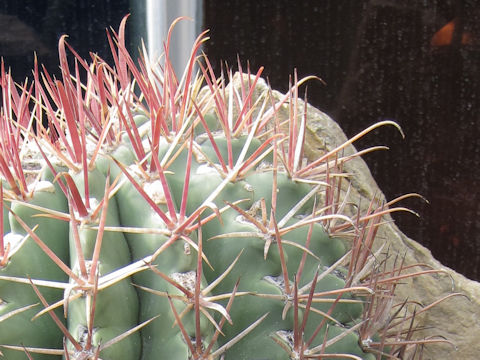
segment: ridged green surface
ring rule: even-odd
[[[0,344],[19,345],[50,348],[59,348],[62,343],[62,335],[57,326],[48,315],[44,315],[32,322],[31,319],[42,309],[38,298],[30,284],[16,283],[0,279],[0,297],[3,301],[0,305],[0,317],[5,315],[14,310],[20,309],[30,305],[35,305],[33,308],[15,315],[0,323]],[[10,261],[0,270],[0,275],[5,276],[57,281],[62,282],[68,281],[68,277],[57,266],[35,243],[30,237],[25,238],[27,232],[10,213],[10,217],[4,217],[4,224],[9,223],[5,228],[11,231],[5,234],[7,239],[11,238],[23,241],[21,247],[10,257]],[[36,233],[64,262],[68,259],[68,223],[62,221],[34,216],[43,212],[31,208],[20,202],[13,202],[10,207],[31,228],[38,225]],[[52,186],[46,190],[36,191],[26,203],[61,211],[67,211],[67,199]],[[41,292],[49,304],[63,297],[63,290],[47,287],[40,287]],[[26,355],[20,352],[6,349],[1,351],[7,359],[26,359]],[[48,356],[37,355],[36,359],[48,359]]]
[[[288,359],[287,354],[270,337],[280,330],[292,331],[293,325],[292,308],[282,320],[284,300],[255,296],[254,294],[283,295],[282,286],[271,279],[281,279],[282,271],[279,250],[274,239],[264,259],[265,240],[257,227],[232,208],[227,208],[220,217],[201,226],[204,253],[211,266],[203,265],[202,289],[212,282],[232,264],[241,253],[234,267],[208,296],[231,293],[239,280],[238,292],[248,292],[252,294],[237,297],[230,312],[232,324],[226,324],[215,348],[222,346],[262,316],[268,314],[264,321],[249,334],[225,353],[225,359],[251,359],[255,358]],[[173,359],[189,359],[189,349],[178,326],[172,326],[175,321],[168,299],[132,286],[132,284],[173,295],[182,295],[180,291],[151,270],[145,270],[101,291],[97,294],[93,343],[102,344],[142,322],[158,316],[152,323],[101,353],[102,359],[155,359],[161,352]],[[152,254],[169,239],[166,235],[105,231],[102,244],[99,271],[99,276],[105,275]],[[121,187],[109,201],[106,225],[110,227],[166,229],[165,224],[124,175],[120,175]],[[239,200],[243,200],[238,206],[257,217],[261,216],[258,202],[265,199],[266,213],[270,215],[273,174],[267,169],[253,170],[242,179],[227,184],[213,201],[220,208]],[[38,223],[37,235],[63,257],[68,253],[70,266],[78,273],[78,258],[72,238],[73,232],[67,222],[31,216],[34,210],[17,205],[12,208],[32,229]],[[312,280],[315,269],[331,265],[346,252],[343,240],[331,238],[320,224],[314,224],[309,249],[317,258],[307,255],[300,287]],[[196,251],[190,247],[186,252],[186,242],[179,239],[158,256],[151,265],[164,274],[173,278],[179,274],[188,274],[194,284],[197,261]],[[62,273],[31,240],[24,244],[25,251],[29,251],[27,265],[14,257],[3,273],[10,269],[17,275],[62,281]],[[187,216],[197,209],[223,181],[223,177],[210,165],[195,163],[192,167],[188,197]],[[312,186],[291,181],[284,172],[277,174],[278,191],[276,217],[278,222],[308,194]],[[102,171],[92,169],[89,173],[90,200],[99,203],[103,197],[107,169],[118,175],[120,171],[113,161],[103,156],[99,162]],[[180,208],[188,149],[184,149],[168,170],[167,179],[176,207]],[[88,309],[84,298],[72,300],[68,307],[68,327],[75,337],[86,336]],[[78,229],[85,259],[90,260],[94,250],[97,231],[88,227],[99,225],[97,220],[92,223],[83,220]],[[362,304],[338,304],[331,315],[341,323],[346,324],[358,318],[362,312]],[[303,248],[283,244],[291,284],[304,253]],[[66,197],[39,192],[33,200],[45,207],[67,212]],[[28,300],[22,295],[21,305],[39,302],[29,285],[4,282],[0,282],[2,297],[7,300],[8,289],[17,287],[30,295]],[[284,235],[282,240],[305,247],[309,226],[302,226]],[[41,345],[30,337],[21,335],[5,337],[1,331],[0,339],[1,344],[37,346]],[[316,291],[339,289],[345,285],[341,278],[330,274],[318,283]],[[353,333],[335,345],[343,352],[365,356],[353,338]],[[312,197],[285,225],[290,226],[311,213],[314,200]],[[195,337],[195,313],[191,310],[181,320],[191,339]],[[201,314],[202,339],[206,345],[212,337],[215,327]],[[310,314],[306,336],[313,331],[323,316]],[[62,337],[58,330],[51,330],[50,346],[59,346]],[[73,176],[79,191],[84,192],[83,172]],[[127,162],[130,157],[129,151],[124,147],[113,154]],[[63,296],[58,290],[51,290],[54,294],[48,295],[45,289],[44,294],[50,302]],[[235,153],[241,152],[246,137],[235,140]],[[227,158],[226,141],[217,137],[217,144]],[[328,311],[330,303],[318,303],[313,306],[324,312]],[[185,303],[173,299],[178,314],[185,308]],[[49,262],[59,274],[58,279],[46,269]],[[36,327],[44,319],[52,321],[45,315],[31,323]],[[198,242],[197,231],[189,235],[192,242]],[[12,230],[23,233],[12,218]],[[20,322],[25,322],[24,316],[14,316]],[[16,352],[15,358],[26,358],[23,354]],[[28,329],[45,336],[45,331]],[[319,334],[317,343],[323,341],[324,334]],[[244,233],[259,234],[247,236],[235,235]],[[209,158],[215,156],[206,148]],[[26,325],[13,325],[22,330]],[[213,213],[206,210],[203,217]],[[219,322],[220,316],[211,312]],[[219,302],[226,306],[227,299]],[[0,323],[2,328],[10,323]]]
[[[20,94],[0,66],[0,85],[4,108],[0,113],[0,167],[3,190],[3,250],[9,250],[8,239],[26,240],[0,256],[0,350],[6,359],[137,360],[171,359],[176,360],[295,360],[332,354],[369,360],[376,357],[361,350],[359,332],[368,304],[368,293],[383,292],[364,272],[361,280],[353,282],[371,254],[371,244],[361,244],[374,237],[375,221],[344,216],[339,194],[343,169],[342,148],[314,165],[304,158],[306,116],[298,106],[297,79],[286,97],[275,99],[271,90],[253,95],[260,74],[240,77],[242,82],[215,78],[208,61],[198,63],[200,76],[192,74],[203,37],[198,38],[185,77],[177,78],[167,55],[164,68],[153,68],[142,59],[138,68],[125,49],[124,19],[118,33],[110,37],[115,66],[109,66],[96,57],[91,66],[76,55],[75,76],[67,59],[64,36],[59,42],[61,81],[39,72],[36,62],[32,92]],[[348,248],[356,241],[363,248],[353,257]],[[84,87],[79,83],[80,69],[86,70],[87,81]],[[34,316],[47,306],[50,310],[38,317]],[[11,311],[32,305],[28,310],[17,313]],[[343,268],[349,261],[360,268]],[[286,111],[288,122],[279,115]],[[48,130],[40,125],[48,121]]]

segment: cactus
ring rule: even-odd
[[[293,80],[287,95],[277,96],[270,90],[255,94],[262,70],[253,75],[240,69],[237,75],[217,78],[206,56],[196,57],[206,33],[197,38],[188,66],[180,79],[175,76],[168,57],[169,39],[165,46],[163,68],[150,64],[144,48],[139,66],[132,60],[124,45],[125,18],[118,33],[108,35],[115,63],[113,67],[94,55],[90,64],[70,48],[75,62],[68,61],[64,36],[58,41],[62,80],[54,79],[35,64],[33,81],[16,86],[2,64],[1,75],[3,106],[0,119],[2,192],[0,260],[0,350],[7,359],[194,359],[279,359],[334,358],[367,359],[402,356],[406,346],[415,347],[434,340],[411,340],[413,329],[407,316],[402,321],[390,316],[394,289],[400,279],[433,271],[408,272],[401,264],[388,270],[371,247],[383,215],[403,208],[372,202],[367,213],[348,213],[349,204],[341,199],[343,163],[370,150],[349,155],[341,154],[355,139],[382,125],[399,126],[387,120],[374,125],[349,141],[313,160],[306,155],[307,109],[298,98],[298,89],[307,79]],[[81,71],[87,80],[80,84]]]

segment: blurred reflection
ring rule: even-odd
[[[430,42],[432,47],[451,46],[454,42],[454,38],[457,32],[459,34],[458,38],[461,45],[470,45],[474,44],[475,39],[470,32],[458,30],[459,28],[458,23],[459,21],[457,17],[449,22],[434,34]]]

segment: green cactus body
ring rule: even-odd
[[[0,282],[0,292],[2,295],[2,303],[0,303],[0,317],[7,316],[12,311],[23,309],[29,306],[34,306],[26,310],[21,312],[2,321],[2,329],[9,329],[0,331],[0,341],[5,345],[48,347],[56,348],[61,345],[62,336],[56,325],[49,316],[42,316],[32,322],[32,319],[37,312],[41,310],[37,297],[30,284],[12,283],[2,280]],[[38,247],[31,239],[27,239],[18,250],[12,248],[13,253],[7,266],[0,270],[0,275],[5,276],[14,276],[25,277],[25,269],[29,269],[32,274],[36,268],[31,268],[32,262],[32,254],[38,254]],[[25,355],[18,351],[2,349],[3,354],[10,359],[26,359]],[[57,289],[49,289],[46,291],[42,288],[49,298],[56,295],[61,296]],[[17,241],[21,241],[23,236],[9,234],[6,239],[17,237]],[[42,355],[41,359],[47,359],[48,357]],[[36,265],[44,266],[42,263]]]
[[[160,352],[165,351],[175,359],[188,359],[188,348],[178,328],[173,326],[175,319],[173,315],[167,298],[140,289],[138,293],[140,301],[140,321],[143,322],[158,316],[160,317],[142,329],[142,359],[150,359]],[[138,192],[130,183],[126,183],[119,191],[116,197],[119,204],[120,216],[123,226],[158,230],[163,229],[167,231],[165,224],[157,214],[153,212],[147,203],[139,200]],[[185,254],[184,241],[178,241],[171,245],[150,264],[157,270],[170,277],[179,274],[187,274],[195,271],[195,254]],[[170,237],[157,234],[148,234],[126,233],[134,261],[138,261],[155,253]],[[134,276],[135,285],[172,295],[180,295],[179,290],[151,271],[143,271]],[[173,300],[180,314],[184,308],[180,301]]]
[[[0,331],[0,343],[19,346],[56,347],[61,346],[62,335],[59,329],[48,315],[44,315],[33,321],[31,320],[41,309],[38,298],[30,284],[26,283],[13,283],[0,279],[0,291],[2,302],[0,306],[0,316],[4,316],[12,311],[32,305],[36,306],[8,319],[1,324],[9,331]],[[40,249],[33,239],[27,236],[27,232],[19,223],[12,214],[9,215],[9,227],[4,228],[6,240],[12,239],[11,248],[11,256],[6,265],[0,269],[0,275],[17,277],[25,279],[48,280],[59,282],[65,282],[68,278],[54,262],[44,253]],[[16,201],[11,204],[12,211],[30,227],[38,226],[35,232],[39,238],[63,260],[68,259],[68,253],[66,231],[69,225],[63,221],[47,218],[34,216],[44,213],[40,210],[34,209],[21,202]],[[34,192],[27,204],[58,211],[65,211],[67,205],[65,197],[50,183],[42,183],[42,188]],[[40,287],[40,290],[47,301],[51,302],[62,297],[63,293],[62,289],[47,287]],[[4,355],[11,359],[24,359],[25,355],[17,351],[5,350]],[[47,358],[45,355],[38,358]]]
[[[65,236],[68,225],[66,222],[50,218],[34,217],[37,215],[41,215],[43,211],[34,209],[21,202],[13,202],[11,207],[13,212],[31,228],[38,225],[38,227],[35,232],[42,241],[63,260],[68,259],[68,251],[66,246],[69,238]],[[32,270],[26,273],[32,278],[48,280],[63,281],[68,278],[51,260],[46,254],[40,253],[34,258],[31,257],[29,266]],[[33,196],[28,202],[29,205],[34,205],[57,211],[68,211],[66,200],[62,193],[50,185],[46,191],[36,191]],[[27,235],[26,231],[18,222],[12,214],[10,214],[10,228],[12,233],[23,235]],[[32,253],[38,252],[35,247],[33,240],[27,242],[32,244]],[[51,300],[52,298],[48,296],[46,297]]]
[[[99,291],[95,296],[95,309],[93,329],[93,345],[97,346],[110,340],[114,337],[120,335],[134,327],[138,321],[138,301],[137,294],[128,278]],[[98,277],[102,277],[122,268],[131,262],[131,254],[123,232],[105,231],[102,238],[99,264],[98,269]],[[71,332],[77,337],[77,341],[81,342],[86,336],[91,308],[91,300],[86,294],[70,302],[68,308],[68,325]],[[134,333],[126,339],[100,352],[101,359],[118,359],[119,357],[138,358],[141,352],[140,337],[138,333]],[[88,227],[98,226],[98,219],[89,219],[81,223],[76,230],[78,234],[82,251],[82,255],[89,265],[95,252],[98,231]],[[99,204],[105,191],[105,178],[99,170],[96,169],[88,172],[90,203],[91,207]],[[111,227],[116,227],[120,226],[117,204],[115,198],[109,199],[105,225]],[[79,274],[79,254],[77,253],[72,226],[78,226],[70,223],[70,261],[72,269]],[[76,173],[74,179],[79,189],[85,190],[83,173]],[[83,190],[81,195],[85,196]],[[87,271],[94,271],[88,268]]]
[[[26,130],[32,127],[7,115],[31,111],[27,108],[0,111],[0,121],[7,123],[6,132],[0,131],[0,142],[18,138],[18,150],[38,142],[44,158],[38,163],[48,162],[44,170],[34,170],[42,185],[28,198],[8,189],[27,182],[14,151],[4,153],[0,146],[0,168],[4,189],[4,231],[0,256],[0,350],[7,359],[28,359],[24,346],[33,359],[97,360],[143,360],[163,359],[186,360],[247,360],[260,359],[303,360],[309,358],[347,358],[373,360],[378,354],[393,358],[395,346],[385,347],[377,330],[389,327],[375,317],[374,301],[391,297],[401,271],[379,270],[372,245],[381,217],[390,210],[369,208],[367,214],[346,215],[342,195],[343,163],[353,158],[339,156],[348,143],[314,161],[304,158],[306,110],[298,106],[298,82],[281,98],[268,89],[257,95],[255,90],[261,71],[255,76],[240,75],[240,79],[216,79],[207,60],[200,64],[201,76],[192,76],[195,53],[203,40],[199,38],[185,77],[179,83],[167,56],[162,76],[145,63],[138,69],[124,47],[124,22],[111,48],[119,47],[113,68],[97,58],[89,68],[83,60],[79,61],[87,71],[88,86],[82,87],[69,70],[63,37],[59,48],[63,82],[46,76],[42,83],[36,68],[34,100],[42,105],[26,118],[36,119],[41,111],[50,124],[50,130],[39,126],[35,133]],[[0,81],[3,96],[11,96],[11,89],[3,89],[10,82]],[[20,107],[20,102],[5,98],[2,103]],[[26,155],[38,160],[37,146]],[[15,313],[11,311],[31,305],[26,311]],[[47,306],[47,313],[34,317]]]

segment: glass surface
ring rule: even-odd
[[[396,214],[395,219],[400,228],[409,236],[430,248],[438,260],[474,279],[480,279],[480,194],[478,190],[480,174],[480,91],[480,6],[475,1],[445,0],[344,0],[262,1],[206,0],[204,4],[204,27],[212,30],[205,49],[218,72],[222,60],[235,66],[238,54],[244,65],[248,60],[253,70],[265,65],[264,76],[268,77],[274,88],[285,92],[288,85],[288,77],[297,67],[299,76],[314,74],[321,77],[327,83],[310,82],[308,86],[308,100],[338,121],[347,134],[351,136],[376,121],[387,118],[397,121],[408,136],[404,141],[393,129],[381,129],[356,145],[361,148],[380,143],[390,146],[391,151],[369,155],[365,157],[380,187],[389,199],[408,192],[419,192],[429,200],[429,204],[413,201],[404,204],[420,213],[421,219],[405,214]],[[86,59],[90,50],[112,63],[104,29],[111,26],[116,30],[124,14],[132,13],[127,28],[127,41],[135,52],[142,36],[146,38],[144,1],[134,0],[2,0],[0,4],[0,54],[18,82],[31,75],[35,52],[51,74],[58,76],[58,39],[63,34],[69,34],[68,42]]]
[[[27,76],[31,79],[31,71],[34,61],[34,52],[36,52],[39,60],[52,74],[58,75],[58,40],[63,33],[68,35],[68,41],[83,58],[90,59],[90,50],[112,63],[106,33],[106,29],[111,27],[117,31],[121,20],[127,13],[134,11],[131,17],[135,19],[141,15],[142,8],[134,5],[140,1],[132,1],[132,6],[129,0],[98,0],[94,1],[82,0],[1,0],[0,5],[0,54],[3,58],[7,67],[11,67],[15,81],[21,81]],[[137,48],[139,33],[142,32],[137,21],[131,21],[129,35],[127,39],[133,47]]]
[[[381,129],[357,144],[358,149],[381,143],[390,147],[391,151],[372,154],[364,157],[380,187],[389,200],[408,192],[417,192],[429,199],[429,205],[417,200],[402,203],[420,213],[420,219],[408,214],[395,214],[395,220],[401,230],[430,249],[438,260],[473,279],[480,279],[480,194],[479,190],[480,168],[480,5],[474,1],[442,0],[321,0],[260,2],[224,0],[205,2],[205,27],[211,29],[211,39],[206,45],[206,51],[219,72],[221,60],[235,66],[238,54],[244,66],[248,60],[253,71],[265,65],[265,74],[274,88],[285,92],[288,85],[288,77],[296,67],[300,76],[314,74],[326,81],[326,87],[315,81],[308,84],[308,100],[338,121],[349,137],[380,119],[393,119],[401,125],[407,136],[405,140],[393,129]]]

